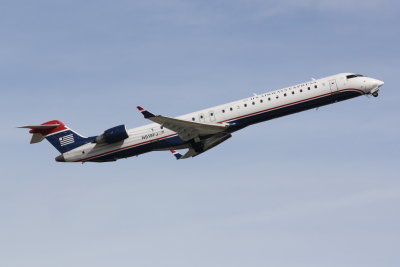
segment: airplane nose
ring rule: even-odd
[[[55,161],[60,162],[65,162],[65,159],[63,155],[62,154],[58,156],[55,158]]]
[[[384,82],[376,79],[372,79],[370,85],[372,90],[375,89],[377,89],[384,85]]]

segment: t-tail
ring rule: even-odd
[[[91,138],[83,137],[67,127],[65,124],[57,120],[46,122],[40,125],[31,125],[21,126],[17,128],[26,128],[30,129],[29,133],[31,133],[32,137],[30,142],[31,144],[40,142],[44,139],[47,139],[60,153],[64,153],[78,147],[90,142],[94,140]]]

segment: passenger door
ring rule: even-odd
[[[338,91],[337,82],[336,84],[336,79],[333,79],[329,81],[329,85],[330,87],[331,93],[334,93]]]

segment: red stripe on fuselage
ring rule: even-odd
[[[304,102],[318,98],[329,95],[335,94],[339,92],[346,91],[353,91],[361,92],[361,94],[363,94],[365,93],[361,90],[353,88],[348,88],[350,89],[345,89],[339,90],[333,93],[332,92],[324,94],[318,96],[305,99],[282,105],[267,109],[251,113],[233,118],[224,121],[218,122],[221,123],[226,122],[242,118],[247,117],[258,114],[268,111],[280,108],[285,107],[303,102]]]
[[[149,143],[154,141],[158,141],[164,139],[174,136],[178,135],[176,134],[172,134],[164,137],[161,137],[156,139],[150,140],[136,144],[121,148],[105,152],[104,152],[100,154],[83,159],[79,160],[74,161],[76,162],[85,161],[102,156],[119,151],[128,149],[134,147]]]
[[[251,113],[226,120],[218,122],[219,123],[227,122],[255,115],[285,107],[315,99],[330,95],[334,95],[334,94],[346,91],[356,91],[360,93],[361,95],[366,93],[361,90],[354,88],[347,88],[349,89],[345,89],[339,90],[333,93],[331,92],[317,96],[301,100],[286,104],[274,107]],[[116,152],[145,144],[156,141],[162,140],[170,137],[177,136],[177,134],[173,134],[163,137],[162,137],[133,145],[117,149],[102,153],[98,155],[92,156],[91,157],[74,161],[77,162],[86,161],[95,158]]]

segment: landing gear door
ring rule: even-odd
[[[330,87],[331,93],[336,93],[338,90],[337,84],[335,79],[333,79],[329,81],[329,85]]]

